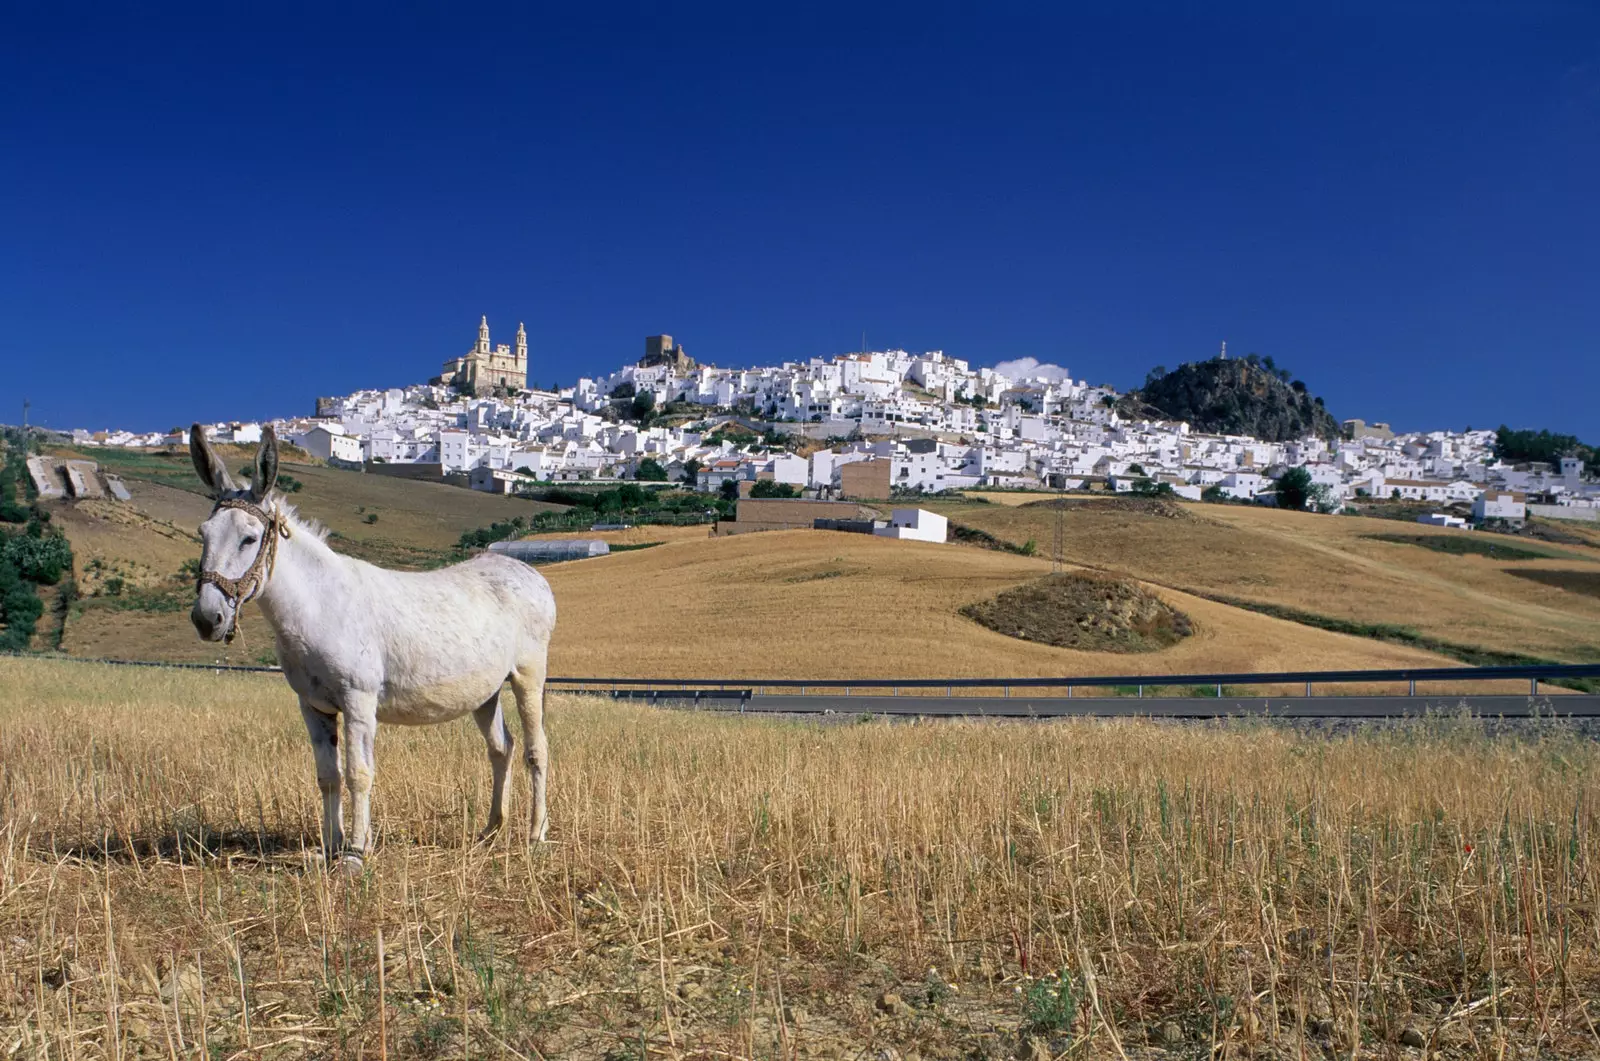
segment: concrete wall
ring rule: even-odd
[[[57,468],[57,464],[54,458],[46,457],[29,457],[26,461],[27,471],[34,487],[41,499],[48,500],[60,499],[66,496],[64,480]]]
[[[1596,522],[1600,522],[1600,509],[1555,505],[1527,504],[1526,509],[1528,514],[1545,518]]]

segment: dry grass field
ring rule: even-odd
[[[1186,673],[1447,665],[1450,661],[1410,648],[1317,630],[1168,590],[1155,592],[1194,621],[1195,633],[1170,649],[1135,655],[1056,648],[996,633],[959,614],[962,606],[1049,574],[1049,561],[988,550],[831,532],[791,531],[669,541],[655,548],[542,567],[557,597],[559,616],[551,657],[552,673],[574,676],[705,677],[963,677]]]
[[[1359,517],[1333,517],[1244,506],[1204,505],[1167,506],[1179,519],[1117,508],[1115,501],[1068,501],[1064,523],[1067,561],[1127,575],[1172,588],[1266,603],[1360,623],[1398,624],[1450,642],[1574,662],[1600,660],[1600,598],[1533,580],[1530,573],[1589,573],[1600,571],[1600,549],[1527,543],[1528,548],[1548,550],[1559,558],[1511,561],[1442,553],[1412,545],[1371,540],[1371,534],[1444,535],[1469,533]],[[1047,555],[1054,540],[1055,510],[1048,504],[933,504],[952,519],[1019,545],[1030,539]],[[1037,496],[995,495],[1037,501]]]
[[[481,741],[471,722],[379,734],[375,822],[380,847],[357,880],[328,878],[314,853],[318,814],[311,759],[291,694],[277,678],[0,659],[0,1056],[36,1058],[861,1058],[1593,1056],[1600,982],[1600,827],[1595,800],[1596,745],[1560,731],[1495,739],[1448,719],[1391,731],[1318,735],[1273,728],[1107,723],[822,724],[659,711],[567,696],[551,699],[553,842],[530,850],[513,834],[486,848],[468,845],[489,795]]]

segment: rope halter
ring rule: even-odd
[[[219,499],[211,515],[223,509],[235,509],[244,512],[260,521],[265,529],[257,553],[249,569],[238,579],[229,578],[216,571],[202,570],[197,578],[196,591],[197,596],[206,584],[214,585],[230,602],[234,609],[223,641],[231,644],[239,630],[240,612],[244,604],[258,596],[273,572],[279,538],[288,539],[291,535],[289,522],[280,509],[265,510],[244,498]]]

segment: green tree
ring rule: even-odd
[[[1135,495],[1149,497],[1171,497],[1176,495],[1176,490],[1167,482],[1157,482],[1147,477],[1141,477],[1135,481],[1132,491]]]
[[[1313,483],[1310,472],[1305,467],[1295,467],[1284,472],[1276,481],[1278,507],[1291,510],[1303,510],[1313,495]]]
[[[758,480],[753,484],[750,496],[754,498],[772,498],[781,499],[799,497],[800,491],[796,487],[789,484],[780,483],[773,480]]]
[[[635,475],[636,479],[643,481],[666,482],[669,478],[667,473],[660,463],[653,458],[645,457],[638,464]]]
[[[1553,433],[1548,430],[1514,430],[1502,424],[1497,431],[1494,452],[1498,459],[1509,462],[1526,461],[1540,461],[1554,464],[1564,457],[1574,456],[1583,459],[1591,475],[1600,472],[1600,450],[1584,444],[1576,436]]]
[[[629,419],[646,424],[653,416],[656,408],[655,394],[648,392],[635,395],[629,408]]]
[[[739,488],[738,481],[733,479],[725,479],[722,483],[719,492],[722,499],[729,501],[734,501],[738,499],[739,493]]]
[[[687,484],[692,485],[696,484],[698,473],[704,466],[697,458],[692,458],[685,462],[682,481]]]

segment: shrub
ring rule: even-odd
[[[785,499],[796,498],[800,496],[800,490],[793,485],[781,483],[771,480],[758,480],[753,485],[750,496],[754,498],[764,498]]]
[[[1026,1031],[1045,1033],[1069,1030],[1077,1016],[1077,1000],[1069,973],[1064,970],[1058,974],[1031,982],[1024,993],[1022,1020]]]
[[[54,585],[71,566],[72,554],[67,539],[57,534],[48,535],[31,533],[23,535],[9,535],[0,542],[0,561],[12,566],[21,578],[41,584]]]

